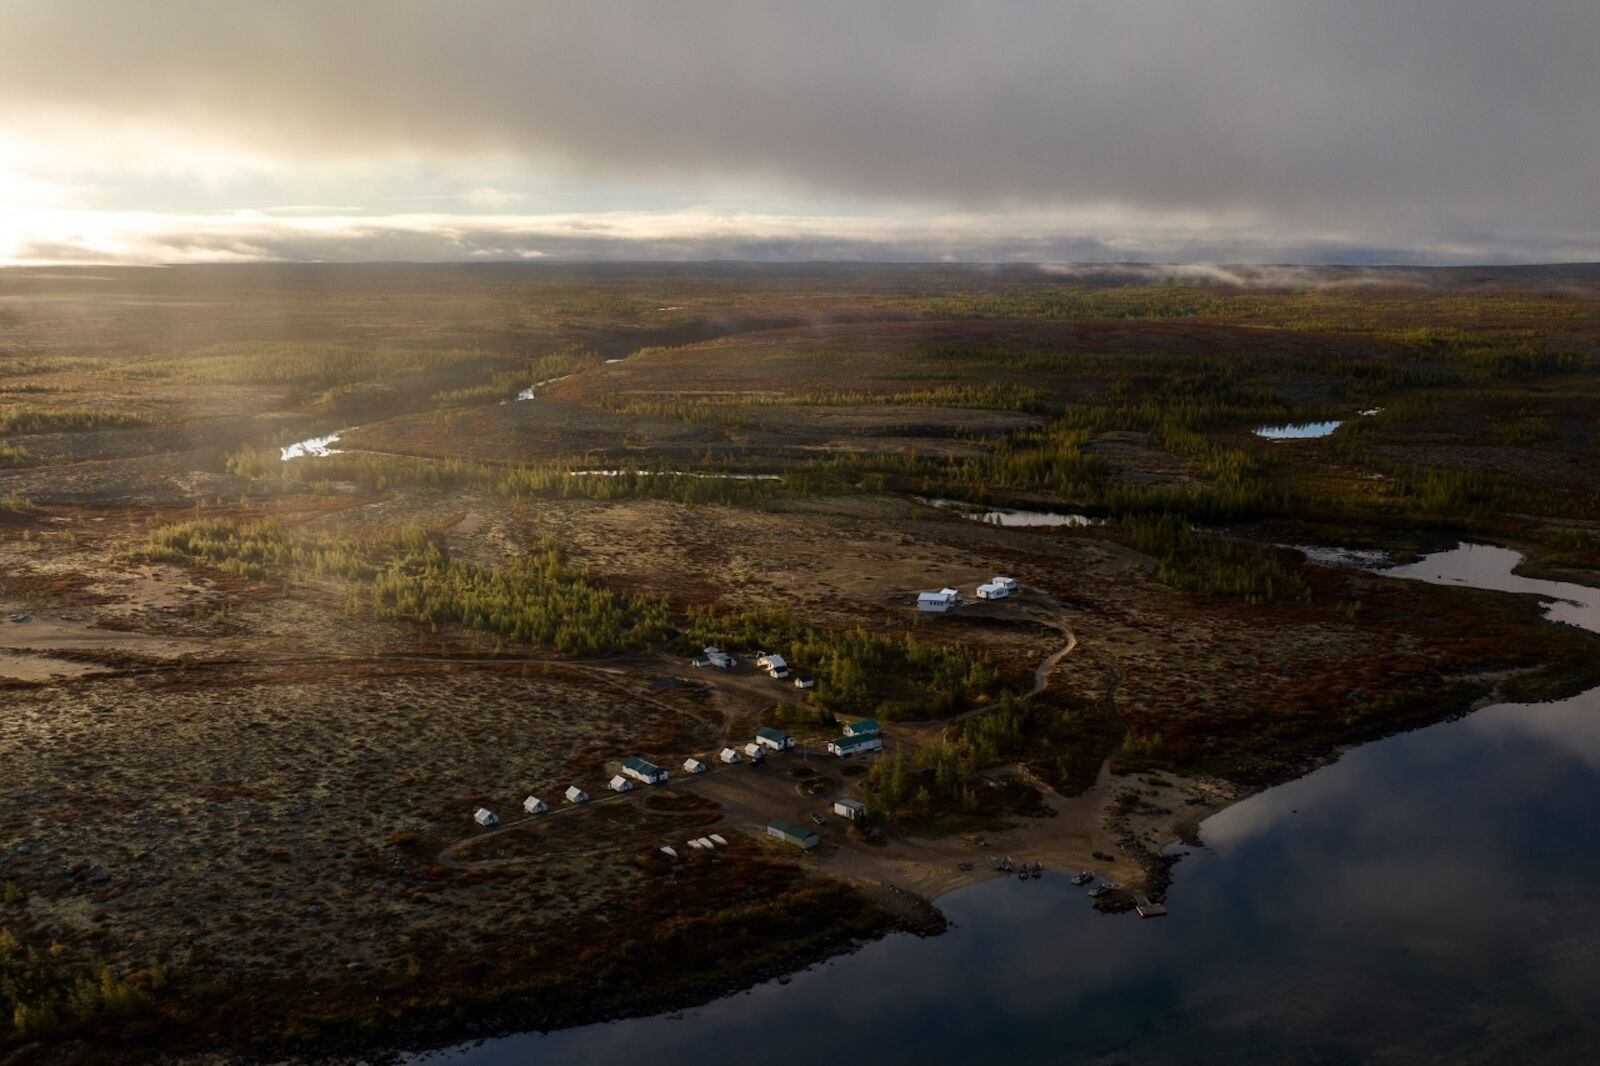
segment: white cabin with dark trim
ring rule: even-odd
[[[851,821],[860,821],[866,818],[868,814],[868,809],[866,805],[858,800],[847,798],[842,798],[834,801],[833,812],[837,815]]]
[[[645,784],[655,785],[660,784],[668,780],[668,772],[662,768],[638,756],[628,756],[622,762],[623,774]]]

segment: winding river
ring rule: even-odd
[[[770,1064],[1004,1062],[1591,1062],[1600,1041],[1600,688],[1557,703],[1489,706],[1467,717],[1357,748],[1332,765],[1219,812],[1200,828],[1206,847],[1182,858],[1164,920],[1099,915],[1058,872],[1038,881],[990,880],[940,899],[954,927],[943,936],[924,940],[898,934],[795,976],[682,1013],[488,1041],[429,1055],[421,1061],[471,1064],[659,1062],[702,1063],[744,1054]],[[1553,620],[1600,631],[1600,589],[1515,577],[1516,552],[1465,545],[1386,572],[1394,577],[1539,595]]]

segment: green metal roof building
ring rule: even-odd
[[[758,743],[775,750],[786,750],[793,747],[795,743],[794,738],[781,730],[771,727],[760,727],[756,732],[756,739]]]
[[[883,750],[883,742],[881,736],[877,735],[842,736],[829,742],[828,749],[831,753],[841,757],[846,757],[859,753]]]
[[[767,826],[768,837],[785,842],[804,850],[809,850],[819,845],[820,839],[815,832],[780,819],[772,819]]]
[[[878,721],[874,718],[869,718],[845,725],[844,734],[848,737],[860,737],[877,735],[881,731]]]

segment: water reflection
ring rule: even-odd
[[[1590,814],[1600,793],[1600,689],[1567,700],[1530,706],[1504,705],[1354,750],[1336,763],[1218,813],[1201,827],[1208,849],[1183,858],[1168,918],[1153,922],[1097,915],[1062,873],[1031,882],[992,879],[939,900],[955,927],[938,939],[895,936],[779,984],[771,983],[672,1018],[658,1017],[492,1041],[429,1059],[474,1064],[615,1062],[642,1055],[661,1063],[700,1063],[748,1053],[773,1064],[876,1060],[891,1063],[980,1062],[1499,1061],[1590,1061],[1600,1035],[1594,987],[1600,978],[1600,828]],[[1467,545],[1385,573],[1451,584],[1458,579],[1550,598],[1553,616],[1600,630],[1600,591],[1514,576],[1516,552]]]
[[[1004,508],[987,508],[964,501],[939,498],[922,500],[929,506],[959,512],[964,517],[989,524],[1010,527],[1085,527],[1102,524],[1104,520],[1076,512],[1062,511],[1044,511]]]
[[[1307,439],[1324,437],[1330,435],[1342,424],[1342,420],[1321,421],[1256,427],[1253,432],[1256,436],[1273,440]]]
[[[344,429],[322,436],[311,437],[280,448],[281,462],[309,456],[323,457],[338,454],[339,450],[331,446],[340,440],[342,434],[353,431],[350,429]]]

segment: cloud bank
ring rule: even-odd
[[[1600,258],[1600,63],[1600,6],[1589,0],[1409,0],[1158,2],[741,3],[309,2],[222,5],[181,0],[0,0],[0,258],[130,257],[444,258],[476,256],[912,258],[1198,258],[1437,261]],[[337,210],[238,217],[229,201],[267,207],[330,204]]]

